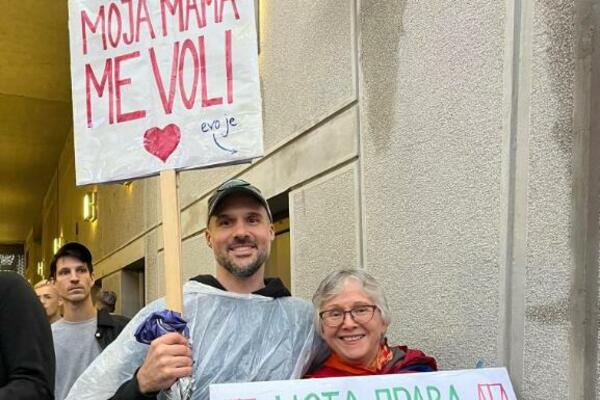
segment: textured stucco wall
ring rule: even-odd
[[[503,25],[504,3],[482,0],[468,2],[446,1],[421,2],[415,1],[361,1],[360,15],[361,105],[362,175],[365,219],[364,234],[366,268],[382,281],[390,301],[394,320],[391,327],[392,337],[398,341],[422,348],[437,357],[442,369],[472,368],[480,358],[488,365],[495,364],[499,306],[498,231],[500,207],[502,124]]]
[[[181,254],[182,272],[182,280],[184,283],[191,278],[200,274],[215,274],[215,263],[212,251],[207,245],[203,235],[197,235],[182,242]],[[157,266],[158,280],[157,297],[164,296],[165,292],[164,279],[164,253],[162,249],[157,253]]]
[[[354,2],[350,0],[330,1],[294,0],[260,1],[260,51],[259,58],[263,103],[263,127],[265,154],[269,154],[352,101],[356,99],[353,37]],[[181,204],[185,206],[211,192],[219,183],[244,170],[247,166],[231,166],[206,170],[188,171],[181,174]]]
[[[570,244],[573,153],[573,132],[572,128],[574,69],[573,45],[574,33],[574,0],[554,0],[550,1],[536,1],[533,14],[533,28],[531,78],[529,152],[527,195],[527,246],[526,289],[525,297],[526,315],[524,337],[524,374],[523,391],[529,399],[558,398],[568,398],[568,372],[563,363],[569,359],[569,323],[568,312],[571,283],[570,274],[574,262]]]
[[[182,244],[182,254],[183,276],[183,280],[186,281],[190,278],[200,274],[210,274],[214,275],[216,266],[212,250],[208,246],[204,235],[203,233],[186,240]]]
[[[555,0],[491,2],[485,0],[472,2],[360,2],[361,159],[365,255],[365,266],[384,281],[392,302],[393,315],[403,323],[393,328],[400,340],[421,346],[438,357],[442,368],[470,368],[476,360],[508,366],[522,399],[589,398],[597,391],[597,288],[586,279],[598,280],[597,245],[588,242],[597,239],[597,160],[598,108],[598,52],[598,1]]]
[[[532,18],[531,65],[532,87],[530,101],[530,117],[527,244],[528,250],[525,303],[524,382],[523,387],[529,398],[592,398],[598,390],[597,355],[598,287],[594,285],[598,278],[598,175],[600,91],[598,76],[600,66],[599,1],[562,0],[558,1],[536,1]]]
[[[355,98],[353,30],[354,0],[331,1],[297,0],[284,0],[282,1],[261,1],[261,45],[260,62],[263,94],[265,137],[265,148],[270,148],[288,140],[289,136],[303,131]]]
[[[321,280],[330,272],[335,270],[359,267],[360,247],[358,229],[358,180],[357,162],[348,165],[290,192],[290,216],[292,271],[292,290],[295,295],[310,299]]]

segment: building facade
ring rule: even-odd
[[[265,157],[251,164],[179,173],[184,278],[215,271],[214,261],[203,237],[207,197],[223,180],[240,176],[261,188],[283,219],[289,245],[282,244],[281,259],[289,259],[289,280],[293,294],[308,299],[326,273],[339,268],[365,268],[383,282],[393,313],[389,340],[416,346],[437,357],[441,369],[473,368],[479,361],[488,366],[507,366],[520,399],[598,399],[598,262],[600,114],[600,2],[596,0],[334,0],[260,0],[259,26]],[[72,136],[65,145],[56,175],[44,202],[41,241],[29,236],[28,277],[38,279],[35,263],[51,259],[53,240],[79,240],[93,249],[98,279],[121,296],[121,312],[127,313],[164,294],[160,202],[157,177],[129,183],[76,188]],[[96,192],[97,220],[84,222],[81,211],[83,195]]]

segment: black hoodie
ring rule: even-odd
[[[261,295],[267,297],[276,298],[292,296],[288,289],[284,286],[283,282],[278,278],[266,278],[264,281],[265,287],[254,292],[251,294]],[[218,289],[226,291],[226,290],[216,278],[211,275],[199,275],[190,279],[190,280],[198,282]]]

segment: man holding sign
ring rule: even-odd
[[[202,275],[194,278],[184,286],[184,315],[188,322],[190,333],[189,340],[176,333],[167,334],[153,341],[149,347],[135,341],[133,331],[150,313],[165,308],[163,299],[148,304],[132,321],[117,341],[98,358],[74,385],[68,399],[139,399],[156,398],[159,391],[167,389],[179,378],[192,374],[196,387],[191,399],[208,399],[208,384],[219,382],[237,382],[300,378],[308,361],[315,338],[312,326],[312,308],[307,302],[292,297],[279,279],[264,279],[264,270],[274,236],[271,213],[268,204],[258,189],[243,180],[235,179],[222,184],[209,199],[206,235],[207,244],[213,251],[217,266],[216,276]]]

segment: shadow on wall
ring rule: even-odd
[[[394,126],[394,108],[398,85],[397,77],[400,52],[400,40],[404,33],[403,18],[406,6],[406,0],[389,1],[373,0],[364,0],[360,2],[359,18],[360,40],[358,44],[362,74],[361,78],[363,91],[360,101],[365,103],[366,118],[366,133],[375,139],[377,152],[385,151],[391,147],[389,143]]]
[[[551,45],[536,46],[534,51],[543,52],[533,59],[539,59],[549,66],[549,83],[552,96],[547,100],[551,106],[549,110],[553,115],[554,121],[551,132],[553,137],[568,158],[573,152],[573,118],[572,109],[575,80],[575,59],[572,55],[575,50],[573,38],[576,33],[573,21],[575,11],[573,2],[569,0],[544,0],[538,2],[536,7],[539,11],[540,20],[535,30],[544,34]]]

